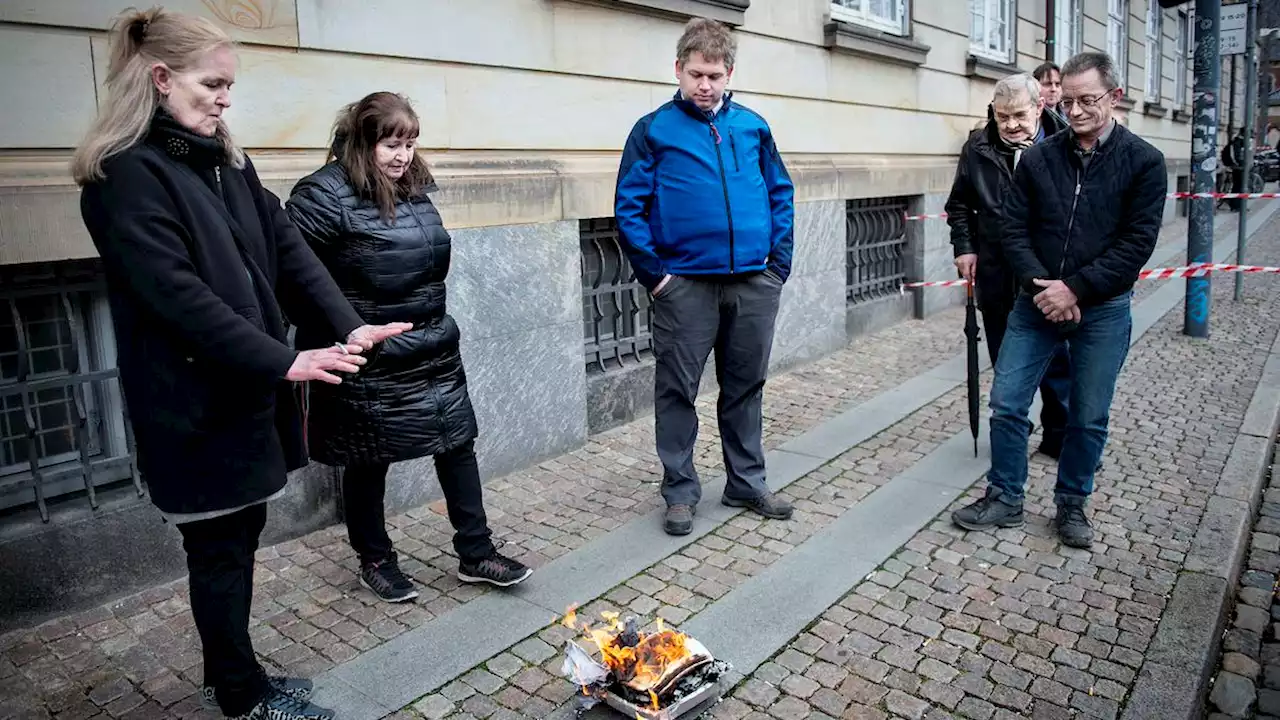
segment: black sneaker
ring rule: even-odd
[[[279,693],[300,701],[309,701],[315,686],[311,680],[303,678],[296,678],[281,676],[267,676],[267,683],[270,688]],[[208,685],[203,685],[200,692],[200,702],[205,709],[214,710],[219,709],[214,688]]]
[[[489,556],[477,562],[460,562],[457,574],[459,580],[469,583],[487,583],[500,587],[509,587],[522,582],[532,575],[532,570],[519,562],[501,555],[495,551]]]
[[[995,528],[1003,528],[1020,527],[1024,524],[1022,503],[1011,504],[1003,501],[1001,492],[994,488],[988,487],[986,495],[979,500],[952,513],[952,522],[963,529],[974,531]]]
[[[793,514],[793,506],[773,493],[768,492],[752,500],[742,500],[722,495],[721,502],[724,506],[744,508],[748,509],[766,518],[781,520],[789,520]]]
[[[664,530],[668,535],[681,536],[690,534],[693,526],[693,518],[696,513],[696,507],[685,504],[675,504],[667,507],[664,516]]]
[[[1093,530],[1091,524],[1086,515],[1083,505],[1075,504],[1064,504],[1058,506],[1055,522],[1061,542],[1068,547],[1087,549],[1092,546],[1093,536]]]
[[[229,716],[233,720],[332,720],[335,716],[334,711],[316,706],[306,701],[300,700],[270,689],[268,695],[251,710],[245,714],[237,716]]]
[[[420,595],[412,582],[399,567],[395,555],[380,562],[363,564],[360,573],[361,583],[382,600],[395,603],[413,600]]]

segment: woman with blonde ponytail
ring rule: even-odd
[[[331,718],[333,713],[311,704],[309,680],[268,676],[257,661],[249,635],[254,556],[267,515],[266,502],[282,494],[288,471],[307,463],[300,414],[291,383],[315,380],[336,384],[366,363],[362,353],[413,326],[401,323],[365,325],[291,223],[278,198],[263,187],[249,158],[236,146],[222,116],[229,105],[237,65],[230,37],[211,21],[158,9],[122,15],[110,32],[111,56],[100,113],[73,158],[72,171],[82,189],[81,214],[102,260],[107,278],[123,388],[130,407],[142,474],[152,500],[166,520],[178,525],[187,555],[192,611],[202,644],[205,678],[202,698],[230,717],[251,720],[309,720]],[[328,330],[337,341],[329,347],[297,352],[287,342],[286,317]]]

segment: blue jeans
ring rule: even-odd
[[[1119,373],[1127,356],[1132,326],[1130,292],[1100,304],[1082,309],[1082,318],[1077,328],[1064,333],[1036,307],[1030,295],[1019,295],[1009,319],[1009,326],[995,368],[995,376],[990,402],[992,413],[990,424],[992,465],[987,477],[990,487],[1000,490],[1006,502],[1021,503],[1027,478],[1027,448],[1031,424],[1027,416],[1036,391],[1057,349],[1065,342],[1069,352],[1071,375],[1067,422],[1054,497],[1057,504],[1082,504],[1092,491],[1094,475],[1107,438],[1110,407]]]

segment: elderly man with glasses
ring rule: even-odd
[[[1027,478],[1028,414],[1037,388],[1059,346],[1066,345],[1072,370],[1067,423],[1055,487],[1056,527],[1064,545],[1090,548],[1094,534],[1085,510],[1107,436],[1110,408],[1118,376],[1126,358],[1132,325],[1130,307],[1133,284],[1154,250],[1161,224],[1168,179],[1163,154],[1116,122],[1113,115],[1121,94],[1113,61],[1106,54],[1089,52],[1075,56],[1062,68],[1062,107],[1071,128],[1024,151],[1006,205],[1000,246],[1020,285],[996,367],[991,399],[991,465],[985,497],[953,514],[954,523],[968,530],[1020,526],[1023,522],[1024,490]]]

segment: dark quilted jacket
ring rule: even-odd
[[[1163,153],[1118,123],[1107,141],[1098,146],[1086,168],[1079,155],[1073,132],[1061,132],[1026,151],[1016,171],[1014,185],[1005,202],[1005,222],[1000,245],[1023,290],[1033,294],[1039,291],[1033,279],[1061,279],[1075,293],[1082,307],[1096,305],[1130,291],[1155,247],[1162,222],[1168,179]]]
[[[332,162],[298,182],[286,204],[290,216],[366,323],[411,322],[415,329],[382,343],[370,356],[370,362],[355,376],[338,385],[311,382],[308,424],[308,445],[312,458],[329,465],[387,463],[436,454],[455,448],[477,437],[477,424],[468,394],[459,346],[460,332],[455,320],[446,313],[446,278],[450,263],[451,239],[427,194],[398,203],[394,219],[384,222],[375,203],[357,195],[340,163]],[[328,346],[338,340],[317,327],[299,326],[296,343],[300,349]]]

